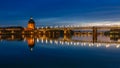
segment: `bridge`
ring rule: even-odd
[[[59,27],[51,28],[49,27],[45,28],[47,27],[37,28],[33,30],[25,30],[25,27],[24,29],[20,27],[21,28],[15,27],[16,28],[13,27],[5,29],[1,28],[0,31],[0,35],[42,35],[53,36],[53,37],[57,35],[59,36],[60,35],[68,36],[75,35],[92,35],[93,37],[93,43],[97,42],[97,36],[101,34],[101,35],[105,33],[103,32],[98,31],[100,30],[104,30],[102,31],[106,30],[110,30],[114,29],[112,30],[116,29],[120,30],[120,27],[118,26],[83,26],[79,27]]]
[[[120,27],[116,26],[84,26],[86,27],[83,26],[81,27],[59,27],[51,28],[47,27],[37,28],[38,31],[42,31],[44,33],[47,31],[57,30],[61,30],[64,31],[64,34],[69,34],[70,32],[70,30],[79,30],[77,31],[84,30],[90,30],[94,32],[95,32],[96,29],[97,31],[100,30],[105,30],[116,29],[120,29]]]
[[[38,28],[36,32],[40,32],[37,34],[43,34],[44,35],[48,34],[48,35],[52,34],[53,36],[57,34],[60,34],[60,31],[64,31],[63,32],[64,37],[66,34],[67,36],[72,34],[72,30],[73,31],[73,35],[87,35],[85,34],[90,35],[94,36],[93,37],[93,43],[97,42],[97,36],[101,34],[104,34],[104,32],[99,32],[99,30],[104,30],[102,31],[107,30],[116,29],[120,29],[120,27],[116,26],[105,26],[107,27],[103,26],[88,26],[84,27],[64,27],[50,28]],[[76,30],[77,30],[77,31],[76,32]]]

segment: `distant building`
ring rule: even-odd
[[[5,34],[16,34],[17,35],[26,34],[31,35],[29,34],[34,34],[35,27],[35,23],[32,17],[31,17],[29,21],[28,22],[28,26],[25,28],[21,26],[12,26],[4,27],[0,27],[0,35]]]
[[[9,27],[0,27],[0,34],[21,34],[24,29],[23,27],[19,26],[11,26]]]
[[[32,30],[36,29],[35,28],[35,23],[32,17],[31,17],[29,21],[28,20],[28,25],[27,29]]]

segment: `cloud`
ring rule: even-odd
[[[39,26],[47,26],[45,25],[51,26],[60,25],[58,26],[65,25],[74,25],[87,26],[105,26],[118,25],[116,26],[120,25],[120,20],[116,21],[118,20],[108,20],[110,21],[106,20],[99,20],[101,21],[97,20],[99,21],[93,20],[88,21],[90,20],[84,20],[82,21],[81,19],[77,18],[61,17],[51,17],[53,18],[48,18],[36,19],[35,22],[36,20],[36,25]]]
[[[94,22],[84,23],[81,25],[86,26],[120,26],[120,21],[97,21],[99,22]]]

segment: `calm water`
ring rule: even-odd
[[[100,35],[97,37],[98,43],[97,42],[93,43],[91,42],[92,40],[92,36],[90,35],[89,37],[88,35],[67,37],[67,39],[64,35],[64,37],[50,38],[43,36],[38,37],[28,36],[23,36],[23,38],[19,36],[15,37],[17,36],[8,35],[10,36],[0,36],[1,39],[0,44],[0,66],[5,68],[9,67],[15,67],[19,68],[23,67],[36,68],[120,68],[120,54],[119,39],[117,40],[108,36]],[[103,43],[99,43],[99,41],[102,42],[104,42]],[[104,43],[105,42],[110,42],[108,43]],[[118,44],[115,43],[118,42]],[[112,42],[114,43],[109,43]]]

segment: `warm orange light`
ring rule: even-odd
[[[31,23],[28,23],[28,29],[34,29],[35,27],[35,25]]]
[[[34,38],[27,38],[28,46],[33,47],[35,43]]]

